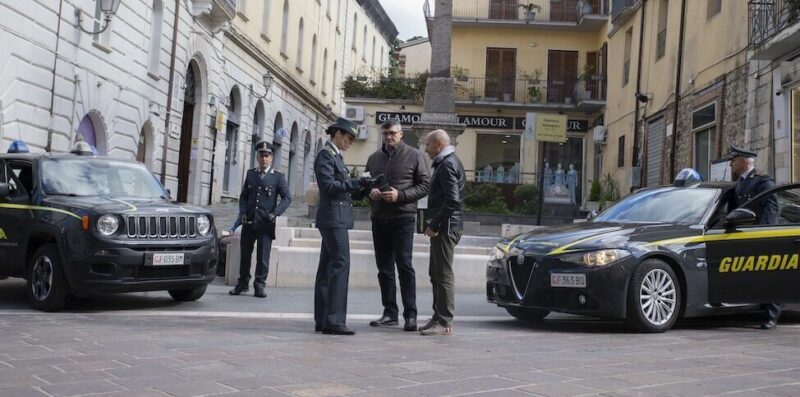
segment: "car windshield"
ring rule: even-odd
[[[124,197],[155,199],[168,197],[167,193],[156,179],[142,164],[105,159],[91,158],[66,158],[62,159],[47,159],[43,165],[43,188],[46,194],[53,195],[82,196],[101,196]]]
[[[717,194],[718,190],[709,188],[681,188],[667,187],[642,191],[627,197],[611,207],[592,220],[594,222],[648,223],[699,224]]]

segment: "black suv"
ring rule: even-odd
[[[199,299],[215,276],[217,263],[217,238],[211,213],[205,209],[183,205],[171,201],[168,193],[142,163],[92,155],[15,153],[0,155],[0,278],[19,277],[27,279],[27,292],[32,305],[39,310],[56,311],[63,308],[68,295],[84,296],[91,293],[105,293],[167,290],[176,301],[191,301]]]

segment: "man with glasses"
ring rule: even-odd
[[[427,195],[430,187],[429,168],[422,152],[404,143],[402,127],[397,120],[389,120],[381,125],[383,146],[370,156],[367,162],[366,171],[380,182],[378,186],[372,188],[369,194],[371,205],[371,216],[374,247],[383,307],[383,316],[369,324],[376,327],[398,325],[398,307],[396,299],[395,264],[397,268],[403,305],[404,331],[417,331],[417,318],[415,272],[412,263],[413,244],[416,221],[417,201]]]
[[[275,219],[284,213],[291,203],[291,196],[285,176],[272,167],[272,145],[264,139],[256,144],[258,167],[248,170],[242,188],[239,200],[239,220],[242,225],[241,242],[240,275],[236,286],[228,294],[233,295],[239,295],[249,290],[251,259],[253,249],[256,242],[258,246],[254,285],[254,296],[260,298],[266,298],[265,286],[268,272],[272,240],[275,239]]]

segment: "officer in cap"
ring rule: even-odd
[[[755,152],[730,145],[729,150],[730,166],[736,182],[733,208],[741,207],[753,197],[775,187],[775,181],[767,175],[759,172],[755,169],[755,160],[757,156]],[[777,198],[774,194],[770,194],[747,208],[755,211],[757,223],[761,225],[777,224],[777,217],[778,207]],[[774,303],[769,303],[761,305],[766,311],[766,319],[761,325],[762,329],[770,330],[775,328],[782,309],[780,304]]]
[[[342,152],[347,150],[353,143],[356,137],[357,124],[338,117],[334,124],[330,125],[326,131],[330,139],[318,153],[315,160],[314,169],[319,190],[319,205],[315,221],[322,237],[321,253],[315,283],[315,331],[335,335],[355,335],[355,331],[345,325],[346,316],[350,260],[348,229],[353,228],[352,195],[357,199],[363,198],[373,183],[372,178],[364,176],[352,180],[342,157]]]
[[[251,258],[255,242],[258,245],[254,284],[254,297],[266,298],[265,286],[268,273],[271,247],[272,242],[275,238],[275,224],[276,218],[284,213],[291,203],[291,196],[285,176],[272,167],[273,156],[271,144],[264,139],[256,144],[256,151],[258,167],[248,170],[244,181],[239,199],[239,219],[242,225],[241,242],[240,273],[237,285],[229,293],[233,295],[239,295],[249,290]]]

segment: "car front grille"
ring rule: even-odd
[[[176,278],[179,277],[187,277],[190,273],[190,265],[182,265],[180,266],[163,266],[153,267],[151,266],[141,267],[138,272],[138,279]]]
[[[531,276],[536,265],[534,258],[529,257],[525,257],[525,262],[521,265],[517,264],[517,256],[512,256],[507,262],[509,271],[511,276],[511,280],[514,288],[517,299],[521,301],[524,299],[528,286],[531,280]]]
[[[189,238],[193,238],[197,236],[196,215],[130,215],[125,217],[126,223],[126,233],[129,238],[146,239]]]

